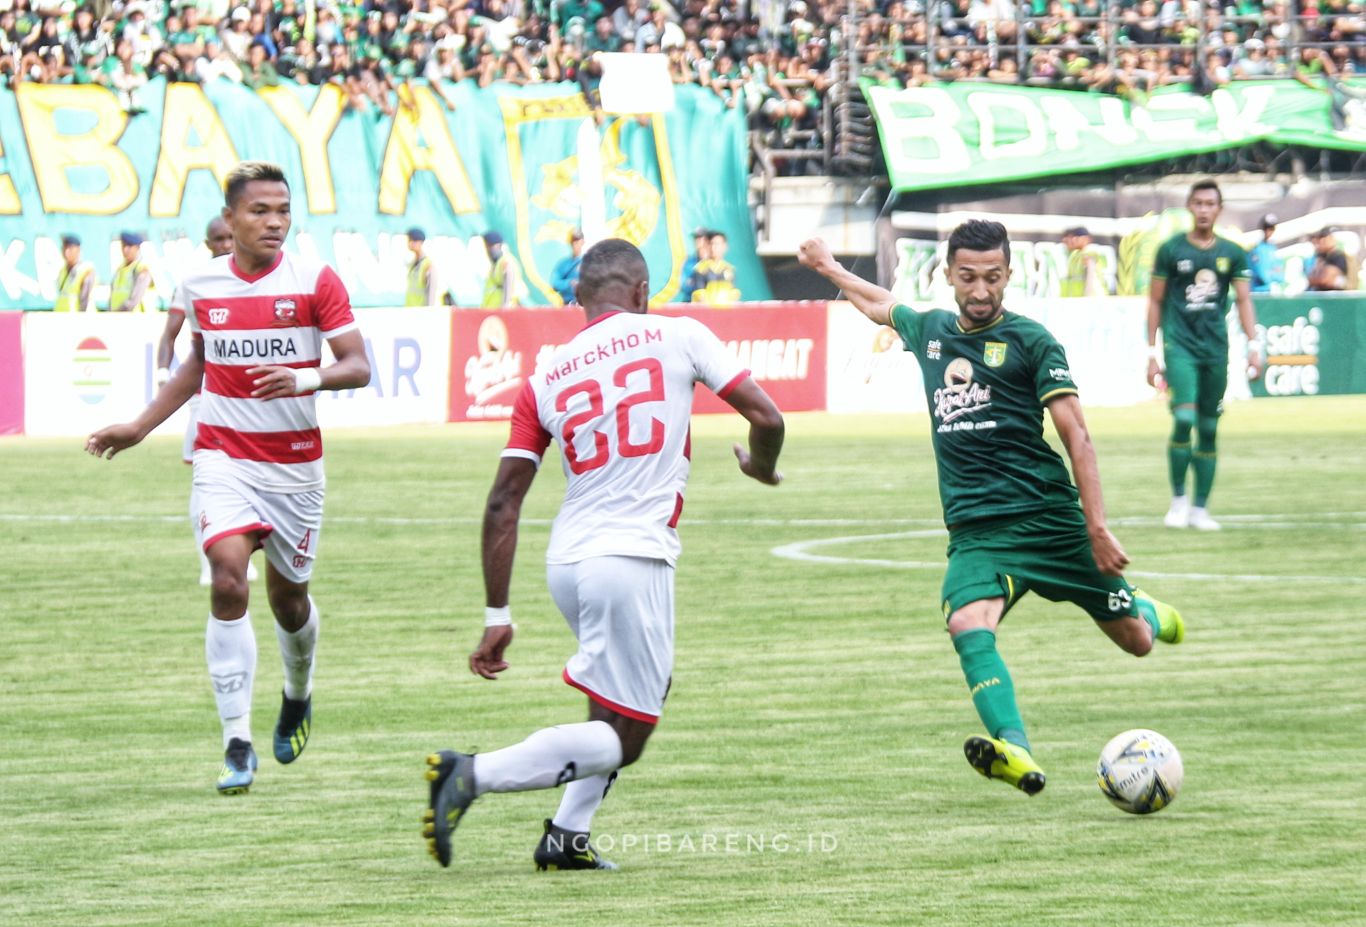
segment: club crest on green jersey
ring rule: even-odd
[[[1229,273],[1231,265],[1230,259],[1227,257],[1216,257],[1216,269],[1219,274],[1225,274]]]
[[[1006,359],[1008,346],[1006,343],[994,342],[986,342],[983,358],[984,363],[989,367],[998,367],[1002,366]]]

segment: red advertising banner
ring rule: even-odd
[[[584,326],[582,311],[576,308],[538,309],[458,310],[452,311],[450,421],[507,420],[518,391],[535,370],[539,358],[572,339]],[[824,302],[754,304],[726,309],[667,307],[656,311],[664,315],[688,315],[710,327],[784,412],[823,410],[826,405],[827,310]],[[696,393],[695,410],[701,413],[730,411],[730,407],[703,387]]]
[[[25,414],[24,366],[22,342],[22,325],[24,312],[0,312],[0,434],[22,434],[24,430]]]

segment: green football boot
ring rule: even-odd
[[[1157,638],[1169,644],[1180,644],[1184,640],[1185,626],[1181,615],[1174,607],[1153,598],[1135,587],[1133,594],[1135,605],[1141,614],[1155,616],[1159,628]]]

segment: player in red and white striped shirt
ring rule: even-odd
[[[292,763],[306,744],[311,724],[311,683],[319,617],[307,589],[320,532],[324,482],[321,438],[314,409],[316,389],[355,389],[369,383],[369,365],[344,286],[330,266],[290,256],[281,250],[291,224],[289,187],[281,168],[265,162],[243,162],[228,176],[223,217],[233,232],[233,254],[216,258],[181,283],[195,349],[135,422],[103,428],[87,440],[89,453],[110,458],[139,442],[202,387],[194,462],[191,518],[212,567],[211,611],[206,632],[206,656],[224,732],[225,758],[216,787],[226,795],[248,790],[257,764],[251,743],[250,710],[257,651],[248,611],[247,565],[254,548],[266,548],[267,592],[275,618],[286,680],[273,740],[276,760]],[[320,363],[324,338],[337,361],[324,369]]]
[[[743,474],[775,486],[782,478],[774,469],[785,434],[782,415],[768,396],[725,350],[718,337],[694,319],[646,315],[650,287],[646,262],[633,244],[615,239],[598,243],[584,255],[576,295],[586,314],[587,326],[539,367],[515,403],[510,437],[488,500],[483,527],[483,561],[487,607],[485,636],[470,658],[471,671],[491,680],[508,666],[502,655],[512,639],[508,594],[521,505],[552,439],[560,444],[568,488],[547,551],[547,579],[553,597],[580,644],[562,677],[589,697],[589,721],[543,729],[510,748],[474,755],[445,751],[429,756],[430,807],[424,832],[439,863],[449,866],[451,833],[473,798],[485,793],[550,788],[567,783],[562,801],[533,855],[538,868],[615,869],[588,844],[591,819],[620,767],[635,762],[657,723],[672,675],[674,627],[673,573],[680,546],[676,531],[690,464],[690,420],[695,382],[712,389],[750,422],[749,448],[734,447]]]
[[[174,344],[186,319],[187,305],[183,286],[177,286],[167,309],[167,319],[157,349],[156,385],[160,390],[169,380],[171,375],[170,366],[174,353]],[[232,232],[221,215],[217,215],[206,226],[204,243],[213,258],[231,254],[233,245]],[[186,464],[192,463],[195,440],[197,436],[199,392],[190,397],[182,455]],[[200,585],[209,586],[212,580],[211,566],[203,549],[199,546],[198,551],[201,564]],[[247,581],[254,581],[257,577],[253,564],[248,560]]]

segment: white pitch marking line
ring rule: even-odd
[[[902,561],[873,558],[843,557],[812,553],[813,549],[838,545],[911,538],[945,537],[948,533],[943,529],[882,534],[816,539],[771,548],[771,553],[778,557],[797,561],[841,565],[876,566],[897,569],[922,570],[943,570],[946,561]],[[1298,582],[1345,583],[1359,585],[1366,584],[1366,578],[1347,576],[1233,574],[1215,574],[1176,572],[1126,571],[1125,575],[1137,578],[1208,581],[1228,580],[1255,583]]]

